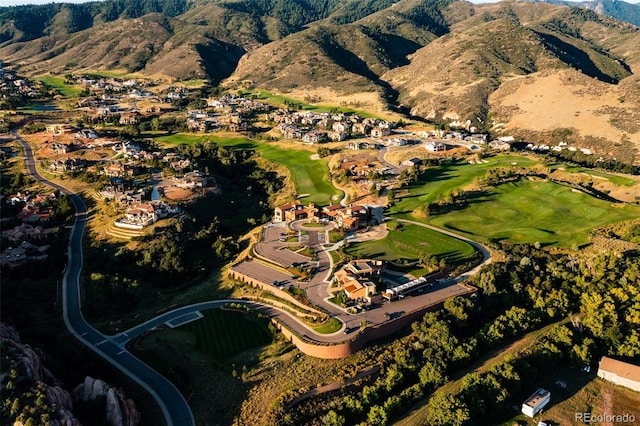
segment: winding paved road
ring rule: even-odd
[[[172,383],[128,352],[125,346],[126,342],[103,334],[94,329],[84,318],[81,311],[81,302],[79,280],[83,263],[82,242],[87,216],[87,207],[81,198],[69,190],[44,178],[38,173],[31,146],[15,132],[11,132],[23,148],[27,171],[35,180],[56,189],[69,196],[75,208],[76,212],[68,247],[68,261],[62,283],[63,315],[65,324],[69,331],[80,341],[150,392],[161,408],[169,426],[195,425],[192,413],[185,399]]]

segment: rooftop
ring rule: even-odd
[[[615,374],[619,377],[638,382],[640,382],[640,366],[625,362],[613,359],[605,356],[601,360],[599,365],[599,369]]]
[[[549,396],[550,396],[550,392],[544,389],[540,388],[531,396],[526,400],[524,404],[525,404],[533,408],[534,408],[541,403]]]

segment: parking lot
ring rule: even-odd
[[[231,268],[233,270],[267,284],[273,284],[274,281],[277,281],[279,286],[282,285],[292,284],[297,281],[289,274],[256,261],[245,261]]]

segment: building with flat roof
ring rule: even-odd
[[[522,406],[522,413],[532,418],[537,414],[549,403],[550,399],[550,392],[544,389],[540,388],[524,402]]]
[[[600,361],[597,376],[612,383],[629,388],[637,392],[640,392],[640,366],[613,359],[605,356]]]

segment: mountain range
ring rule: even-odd
[[[548,2],[508,1],[481,5],[455,0],[242,0],[111,0],[105,2],[0,8],[0,58],[27,74],[64,73],[87,70],[118,69],[171,80],[203,78],[228,88],[255,87],[302,96],[311,94],[325,101],[357,104],[372,103],[419,118],[445,123],[453,121],[472,127],[550,142],[569,141],[626,162],[640,161],[640,80],[636,74],[640,66],[640,29],[631,23],[640,6],[613,0],[586,2],[578,7]],[[608,16],[613,10],[626,14],[630,23]]]
[[[622,21],[626,21],[640,27],[640,4],[628,3],[624,1],[614,0],[569,1],[563,0],[537,0],[542,2],[569,6],[583,8],[595,11],[600,14],[607,15]]]

